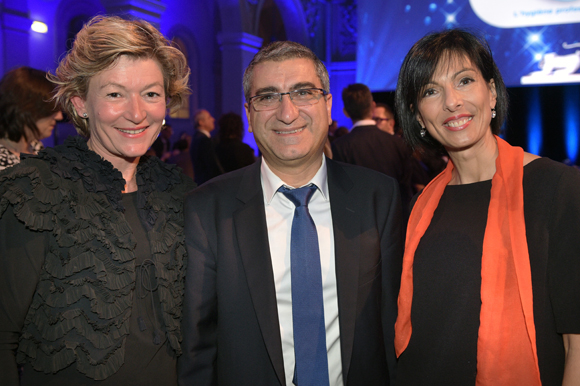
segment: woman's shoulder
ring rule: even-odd
[[[0,145],[0,171],[15,165],[19,163],[20,159],[17,155],[13,154],[8,148],[1,144]]]
[[[138,172],[143,180],[143,184],[149,186],[155,190],[162,192],[168,192],[175,193],[175,191],[181,191],[185,193],[195,188],[196,185],[192,179],[184,174],[181,168],[174,164],[169,164],[160,160],[154,156],[143,156],[140,161]]]
[[[524,152],[524,161],[523,159],[524,166],[535,160],[540,158],[539,156],[526,152]]]
[[[524,193],[530,203],[537,200],[538,203],[542,203],[551,202],[562,204],[571,200],[576,200],[580,194],[580,170],[576,168],[544,157],[533,160],[524,167],[524,175],[523,179]]]
[[[577,180],[580,184],[580,170],[575,167],[569,166],[563,163],[555,161],[546,157],[537,157],[537,156],[524,165],[524,180],[527,179],[542,180],[546,182],[551,181],[551,182],[559,180],[564,176],[571,178],[573,181]]]
[[[31,230],[47,230],[52,228],[52,211],[57,204],[62,201],[62,194],[57,187],[61,185],[54,180],[50,174],[48,166],[37,160],[25,160],[0,172],[0,219],[5,214],[8,207],[13,207],[15,216]]]
[[[34,155],[22,155],[22,157],[16,157],[11,161],[5,159],[0,150],[0,167],[4,167],[4,169],[0,171],[0,184],[8,183],[10,182],[14,183],[35,177],[45,176],[48,171],[48,164],[47,164]],[[8,162],[6,165],[4,161]]]

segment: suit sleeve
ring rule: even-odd
[[[199,213],[193,204],[196,194],[187,197],[185,204],[185,224],[184,231],[188,256],[188,262],[186,274],[182,325],[183,337],[183,352],[178,361],[178,368],[179,386],[203,386],[216,385],[217,381],[215,364],[217,355],[217,301],[216,278],[216,263],[215,256],[210,249],[206,231],[200,221]]]
[[[331,143],[332,157],[333,160],[341,162],[347,162],[344,153],[342,146],[338,145],[336,139],[335,141]]]
[[[385,349],[391,384],[394,384],[396,365],[396,356],[394,346],[394,327],[397,315],[397,301],[401,277],[404,239],[402,221],[403,221],[401,200],[398,186],[395,184],[391,184],[391,194],[384,197],[384,202],[387,209],[382,211],[385,213],[384,224],[381,235],[382,285],[382,315]]]
[[[16,360],[16,352],[20,335],[37,285],[39,280],[41,267],[44,261],[46,244],[45,239],[45,233],[32,231],[25,228],[24,224],[17,220],[11,207],[9,207],[0,219],[0,385],[7,386],[17,386],[19,382]]]

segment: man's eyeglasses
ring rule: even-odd
[[[384,121],[387,122],[392,118],[387,118],[375,117],[371,118],[378,124],[379,124]]]
[[[248,103],[252,105],[255,111],[262,111],[275,110],[280,106],[284,95],[288,95],[292,102],[297,106],[307,106],[316,104],[322,96],[328,95],[328,92],[322,89],[316,88],[305,88],[283,93],[270,93],[260,94],[249,98]]]

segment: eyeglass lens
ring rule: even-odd
[[[296,106],[303,106],[312,105],[316,103],[324,93],[324,91],[320,89],[300,89],[285,93],[271,93],[258,95],[250,99],[256,111],[270,110],[275,109],[280,105],[284,95],[288,95],[292,101]]]

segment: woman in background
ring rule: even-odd
[[[51,100],[54,86],[46,77],[46,72],[27,67],[20,67],[6,73],[0,82],[0,171],[20,162],[20,153],[36,154],[43,148],[41,140],[50,136],[57,122],[63,119],[62,113]]]
[[[189,70],[184,56],[147,22],[126,20],[116,17],[95,17],[78,33],[72,49],[62,61],[52,79],[57,85],[55,98],[71,118],[81,137],[69,137],[63,145],[44,150],[0,174],[0,385],[19,385],[17,363],[23,365],[22,385],[176,385],[176,359],[181,351],[180,319],[184,281],[183,196],[195,185],[172,165],[167,165],[155,157],[143,156],[159,134],[167,108],[178,107],[188,91]]]
[[[395,344],[398,357],[397,385],[429,385],[536,386],[577,385],[580,380],[580,279],[580,172],[565,165],[524,152],[521,148],[513,147],[497,136],[507,114],[507,92],[487,43],[464,31],[450,30],[425,36],[411,48],[401,67],[396,94],[397,110],[406,139],[415,147],[444,148],[451,158],[446,169],[427,186],[416,200],[409,220],[399,304]]]
[[[242,118],[239,114],[231,112],[221,116],[218,121],[219,130],[218,134],[219,138],[219,142],[216,148],[216,154],[225,172],[229,172],[249,165],[256,161],[253,149],[247,144],[242,142],[244,134],[244,128]]]

